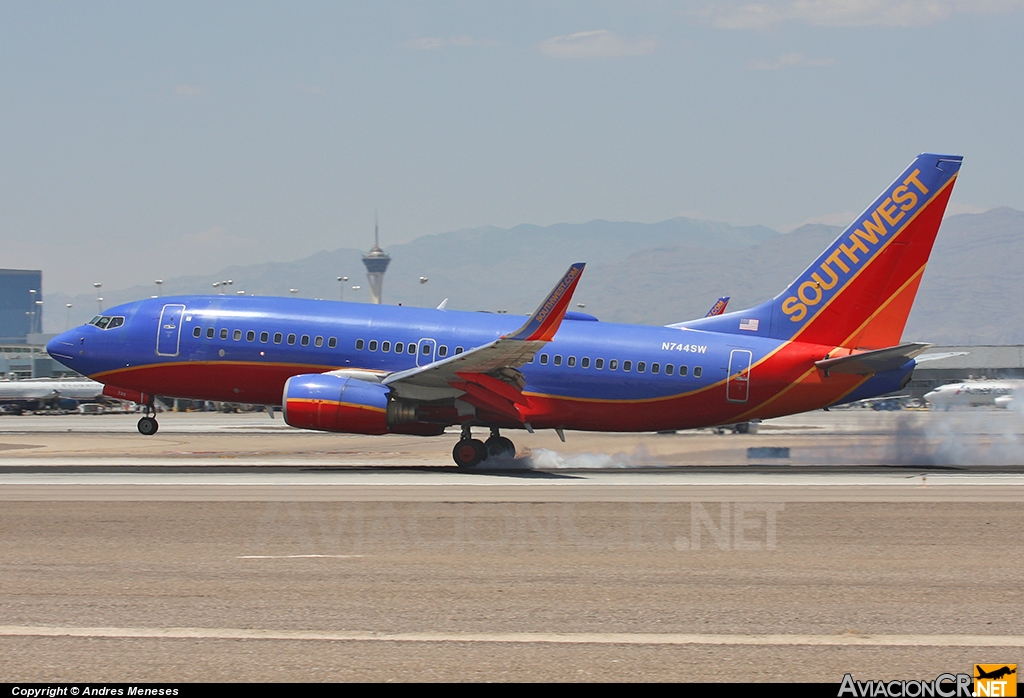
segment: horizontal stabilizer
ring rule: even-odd
[[[937,361],[955,357],[969,355],[971,352],[963,351],[958,351],[956,352],[946,352],[930,354],[925,354],[916,358],[916,363],[918,364],[930,361]]]
[[[825,359],[815,362],[816,367],[828,373],[861,375],[869,375],[886,371],[898,369],[912,359],[934,345],[927,343],[908,343],[897,346],[845,356]]]

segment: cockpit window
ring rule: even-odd
[[[88,324],[94,325],[99,328],[105,330],[123,326],[125,318],[122,316],[106,316],[98,315],[91,319]]]

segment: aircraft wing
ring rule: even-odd
[[[448,397],[459,397],[475,405],[519,419],[513,404],[526,402],[521,393],[526,382],[517,369],[529,361],[556,333],[568,308],[585,265],[578,263],[572,265],[524,325],[516,331],[485,344],[427,365],[390,374],[381,381],[401,397],[414,400],[430,400]]]
[[[892,347],[845,356],[825,359],[815,362],[815,366],[827,373],[867,375],[898,368],[933,345],[926,343],[909,343]]]

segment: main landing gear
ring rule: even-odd
[[[469,468],[477,465],[490,457],[513,457],[515,453],[515,447],[511,439],[500,436],[498,428],[491,428],[491,435],[485,442],[472,438],[470,425],[466,424],[462,428],[462,434],[460,440],[453,449],[453,459],[460,468]]]
[[[154,402],[154,398],[150,398],[149,402],[145,404],[145,415],[138,422],[137,427],[139,432],[143,435],[150,436],[157,433],[159,426],[157,420],[151,415],[155,414]]]

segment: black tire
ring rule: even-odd
[[[514,457],[516,450],[513,442],[506,437],[496,436],[488,439],[485,443],[487,451],[489,457]]]
[[[139,432],[144,435],[149,436],[153,435],[157,432],[159,427],[156,419],[151,417],[144,417],[139,420],[137,427]]]
[[[483,442],[476,439],[466,439],[458,442],[453,450],[453,458],[458,467],[463,468],[470,468],[475,466],[487,458],[487,449]]]

